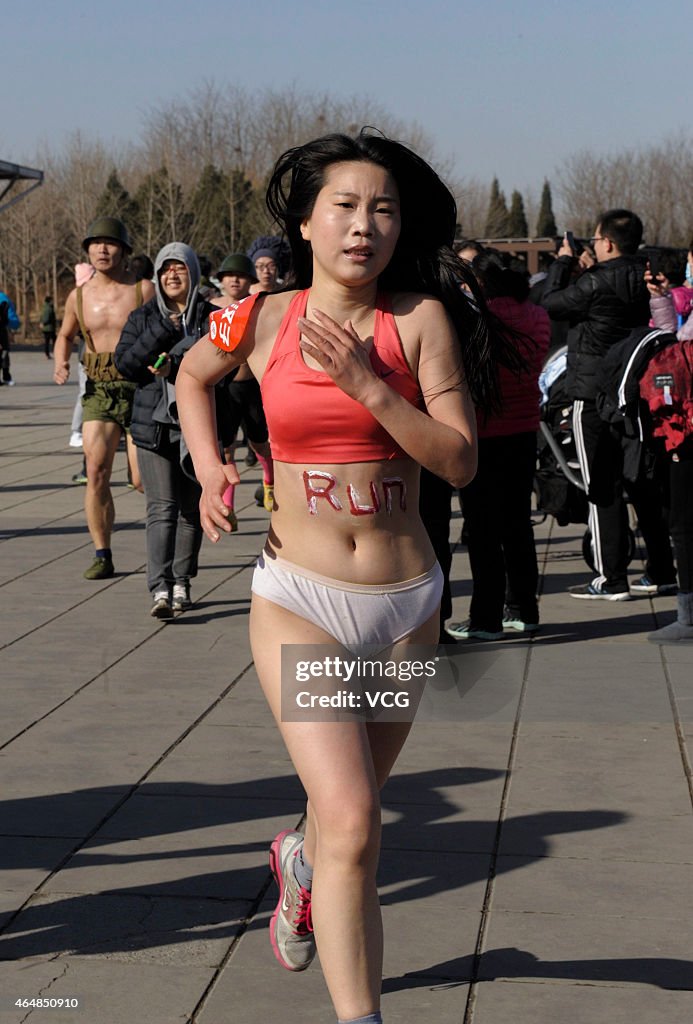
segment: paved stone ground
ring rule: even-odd
[[[244,469],[239,504],[241,531],[215,548],[205,543],[193,610],[166,626],[150,619],[144,575],[143,497],[127,489],[124,454],[117,457],[114,487],[117,512],[116,579],[91,584],[81,578],[92,553],[82,510],[83,490],[69,482],[81,459],[66,446],[75,387],[54,388],[41,351],[14,353],[15,388],[0,388],[0,548],[2,708],[0,723],[0,1022],[47,1021],[98,1024],[260,1024],[291,1006],[291,1016],[308,1024],[334,1020],[318,964],[297,977],[276,966],[266,934],[274,896],[267,865],[268,843],[277,831],[300,821],[304,798],[257,686],[247,640],[248,580],[268,522],[251,498],[259,474]],[[512,638],[482,648],[490,671],[460,689],[459,721],[423,723],[416,728],[385,794],[381,887],[386,935],[383,1009],[387,1023],[425,1021],[435,1024],[548,1024],[563,1019],[575,1024],[683,1024],[693,1019],[693,832],[689,746],[693,733],[693,647],[660,649],[645,642],[647,632],[673,615],[671,597],[609,605],[568,599],[565,587],[588,577],[580,556],[580,529],[536,526],[542,569],[542,633],[534,643]],[[470,588],[464,551],[455,551],[455,617],[464,617]],[[17,1008],[21,998],[79,999],[79,1009]]]

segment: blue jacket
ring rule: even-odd
[[[0,291],[0,330],[4,327],[13,332],[19,331],[21,323],[13,303],[9,297],[4,292]]]

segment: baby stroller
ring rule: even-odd
[[[537,438],[537,466],[535,476],[534,490],[537,513],[545,517],[552,515],[559,526],[588,523],[588,504],[585,486],[578,461],[572,427],[572,404],[566,393],[565,383],[567,359],[567,346],[562,346],[551,354],[544,365],[539,381],[541,393],[541,415],[540,428]],[[591,570],[596,571],[591,531],[587,527],[582,539],[582,555]],[[633,530],[628,530],[628,563],[635,554],[635,536]]]

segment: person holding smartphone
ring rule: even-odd
[[[600,418],[596,402],[602,358],[612,346],[626,337],[634,327],[647,325],[650,316],[648,291],[643,278],[643,265],[636,254],[642,238],[643,224],[634,212],[618,208],[605,211],[597,221],[589,252],[586,247],[578,258],[566,235],[548,274],[541,303],[553,319],[568,321],[566,390],[573,403],[573,426],[579,462],[589,501],[589,520],[597,576],[587,583],[571,586],[568,591],[574,599],[624,601],[631,597],[631,591],[649,593],[648,586],[669,584],[674,576],[669,539],[660,511],[657,492],[641,481],[642,486],[631,488],[631,495],[649,555],[645,575],[630,586],[627,577],[628,555],[628,519],[624,496],[622,441],[611,425]],[[576,263],[582,272],[573,282]]]
[[[162,247],[155,260],[154,297],[129,316],[115,351],[115,364],[124,378],[137,384],[133,404],[131,432],[138,454],[146,501],[147,584],[152,600],[150,614],[157,619],[171,619],[176,611],[183,611],[191,606],[190,580],[196,576],[202,537],[199,512],[200,487],[194,477],[185,472],[181,460],[181,434],[176,414],[173,388],[178,368],[185,352],[206,330],[209,313],[217,307],[199,297],[200,266],[195,252],[186,244],[175,242]]]

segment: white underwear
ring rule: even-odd
[[[269,558],[263,553],[259,558],[254,571],[252,582],[253,593],[281,606],[321,628],[346,648],[364,644],[375,644],[385,648],[407,637],[434,615],[439,607],[443,588],[443,573],[437,561],[427,572],[412,579],[392,584],[364,585],[343,582],[319,575],[280,558]]]

